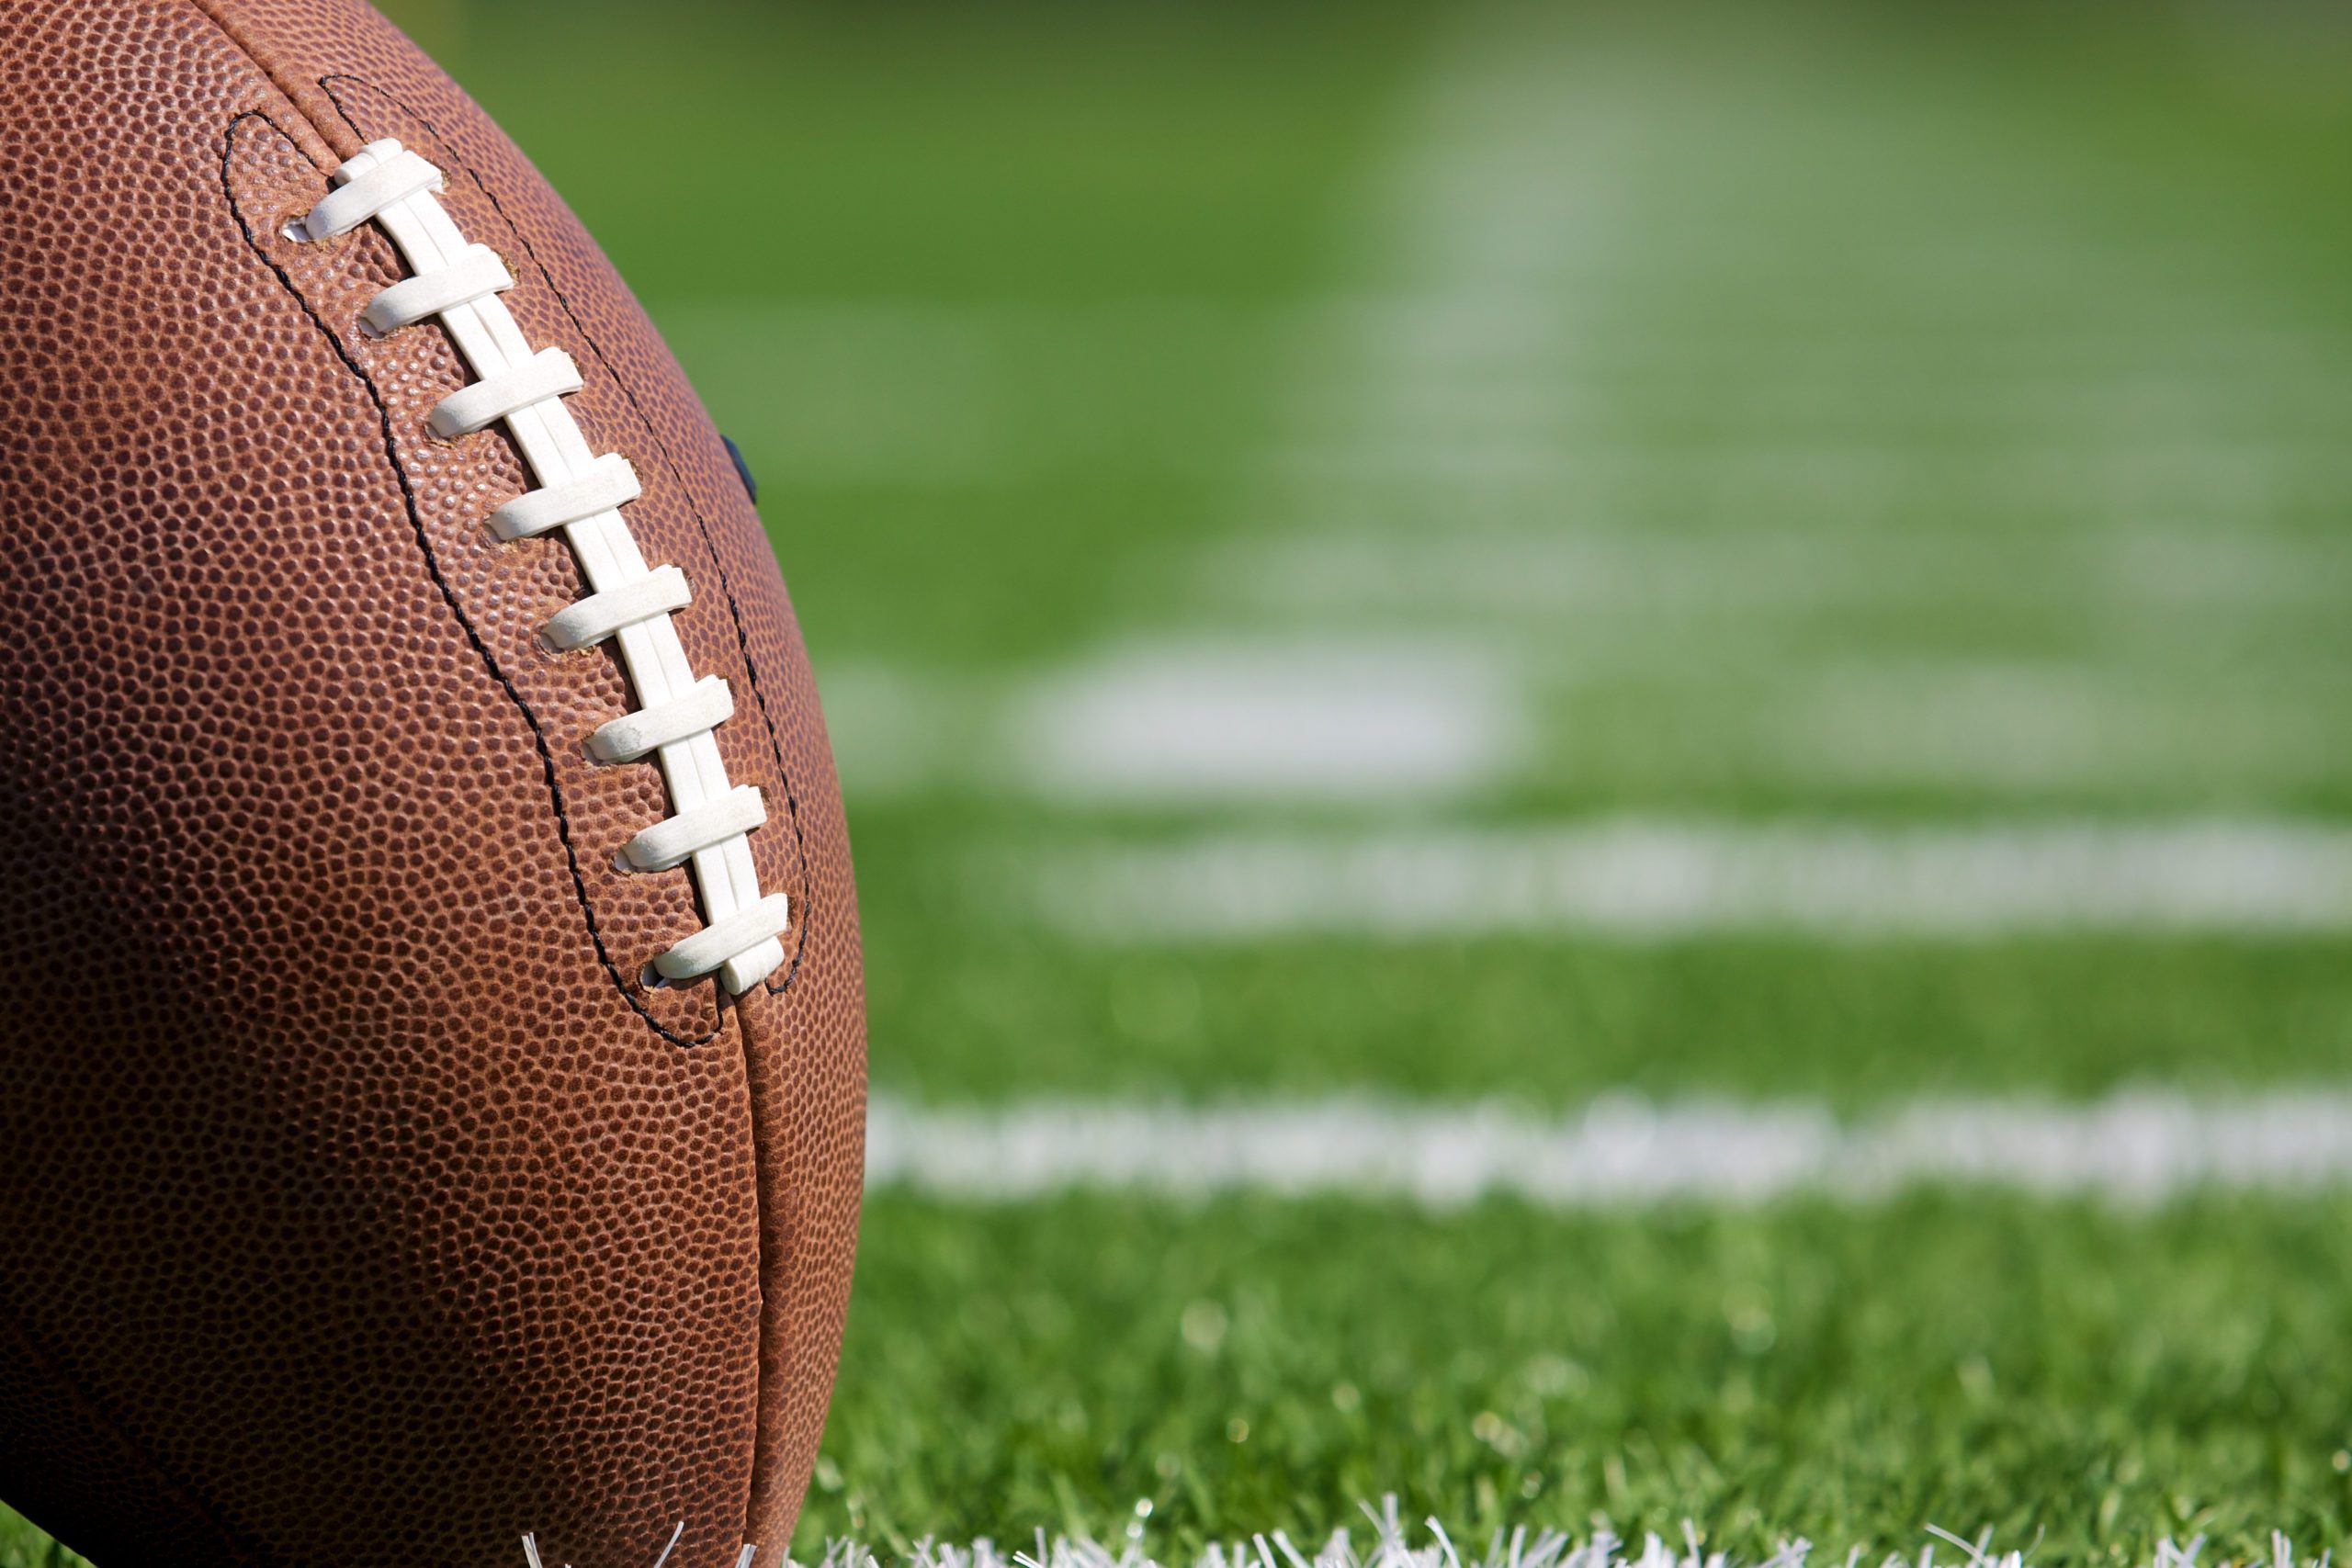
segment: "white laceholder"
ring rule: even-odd
[[[511,541],[561,532],[576,556],[589,592],[543,626],[542,643],[560,653],[610,642],[616,649],[637,705],[580,739],[591,759],[610,766],[652,759],[662,770],[673,813],[621,845],[616,863],[636,874],[689,868],[705,926],[654,958],[648,969],[663,982],[688,982],[714,973],[732,993],[747,991],[782,964],[789,904],[784,893],[762,894],[747,836],[768,820],[760,790],[729,783],[712,731],[733,715],[732,693],[720,676],[695,677],[671,615],[692,602],[687,578],[673,565],[647,566],[621,510],[641,492],[636,470],[620,454],[594,454],[562,400],[582,386],[577,364],[559,347],[531,347],[499,296],[514,282],[497,253],[467,240],[437,199],[443,172],[394,140],[372,141],[337,170],[334,187],[290,233],[310,241],[331,239],[374,220],[398,248],[412,275],[378,293],[361,321],[378,334],[437,319],[458,346],[475,378],[437,403],[427,420],[434,435],[451,441],[503,422],[535,482],[484,520],[494,537]]]

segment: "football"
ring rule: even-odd
[[[100,1564],[481,1564],[538,1558],[589,1568],[782,1562],[828,1404],[852,1271],[864,1153],[864,1005],[856,912],[837,783],[798,627],[741,467],[628,289],[544,179],[460,89],[359,0],[11,0],[0,12],[1,611],[19,639],[0,666],[0,795],[11,851],[0,871],[0,931],[14,987],[0,1038],[0,1497]]]

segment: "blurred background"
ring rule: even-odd
[[[1937,1182],[1862,1204],[1825,1194],[1444,1203],[1306,1179],[1340,1106],[1412,1116],[1497,1103],[1533,1118],[1690,1105],[1860,1124],[1935,1103],[2093,1108],[2158,1091],[2188,1109],[2324,1089],[2352,1046],[2352,11],[2263,0],[2030,4],[994,0],[985,4],[384,0],[530,153],[613,255],[748,458],[824,685],[858,852],[869,962],[879,1172],[837,1410],[800,1543],[1148,1529],[1159,1550],[1273,1526],[1312,1540],[1387,1491],[1472,1536],[1514,1522],[1676,1529],[1750,1551],[1788,1532],[1906,1551],[1928,1521],[2070,1560],[2121,1558],[2161,1534],[2334,1545],[2352,1528],[2352,1212],[2339,1196],[2188,1185],[2162,1206]],[[1118,1108],[1260,1115],[1238,1146],[1200,1145],[1192,1176],[1238,1159],[1261,1175],[1187,1197],[1184,1169],[1036,1180],[910,1175],[953,1118],[1042,1157],[1118,1137]]]

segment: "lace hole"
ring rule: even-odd
[[[661,990],[672,988],[674,983],[660,972],[653,962],[650,961],[644,966],[639,976],[640,986],[646,990]]]

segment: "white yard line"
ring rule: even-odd
[[[1497,615],[1526,616],[1570,632],[1596,616],[1614,633],[1659,613],[1798,616],[1832,609],[2041,609],[2085,615],[2135,609],[2168,615],[2189,610],[2269,614],[2332,609],[2352,597],[2352,543],[2337,535],[2237,532],[2227,536],[2176,526],[2088,529],[2066,533],[1883,531],[1812,526],[1670,531],[1611,527],[1557,532],[1509,526],[1444,538],[1402,528],[1237,539],[1203,560],[1199,579],[1206,597],[1298,617],[1414,615],[1434,623]]]
[[[1422,637],[1331,635],[1131,642],[1026,676],[820,660],[834,749],[854,800],[1010,794],[1057,807],[1187,810],[1436,805],[1476,800],[1536,772],[1555,785],[1619,793],[1687,782],[1690,774],[1799,788],[1964,785],[1986,799],[2030,800],[2059,789],[2122,799],[2224,798],[2322,787],[2344,776],[2342,677],[2331,669],[2263,663],[2271,703],[2237,701],[2241,687],[2211,679],[2155,681],[2123,660],[2009,665],[1948,660],[1813,662],[1786,658],[1759,678],[1758,661],[1675,646],[1670,618],[1650,625],[1619,621],[1512,637],[1470,631]],[[1638,703],[1612,683],[1640,678]]]
[[[1507,662],[1480,646],[1396,638],[1267,638],[1144,643],[1112,649],[1036,683],[1011,705],[1002,748],[1018,783],[1040,797],[1069,804],[1178,806],[1408,800],[1456,795],[1488,785],[1519,758],[1531,726],[1523,691]]]
[[[1524,933],[1644,941],[1742,932],[1836,941],[1985,939],[2058,932],[2286,934],[2352,932],[2352,829],[2311,823],[2219,819],[2143,825],[2041,823],[1872,829],[1849,825],[1758,825],[1618,818],[1554,828],[1379,831],[1357,836],[1256,831],[1036,854],[1011,863],[1038,919],[1076,940],[1096,942],[1248,942],[1307,934],[1396,941]],[[978,869],[991,900],[1001,900],[1009,863],[992,858]]]
[[[1476,793],[1503,777],[1524,755],[1534,726],[1523,681],[1482,638],[1289,637],[1141,640],[1123,644],[1022,679],[967,677],[859,664],[824,666],[829,720],[845,785],[859,801],[922,793],[1012,793],[1060,807],[1218,808],[1331,803],[1419,805]]]
[[[870,1110],[868,1184],[949,1201],[1015,1201],[1084,1190],[1187,1200],[1237,1194],[1402,1201],[1439,1210],[1498,1196],[1555,1209],[1623,1208],[1682,1201],[1742,1206],[1807,1196],[1865,1203],[1935,1184],[2145,1206],[2204,1192],[2310,1193],[2352,1188],[2352,1089],[2312,1088],[2215,1099],[2140,1089],[2078,1105],[2024,1099],[1921,1100],[1845,1122],[1818,1102],[1694,1100],[1661,1104],[1615,1096],[1567,1115],[1545,1116],[1498,1102],[1436,1107],[1361,1097],[1193,1108],[1127,1101],[1034,1100],[997,1109],[929,1108],[882,1096]]]

